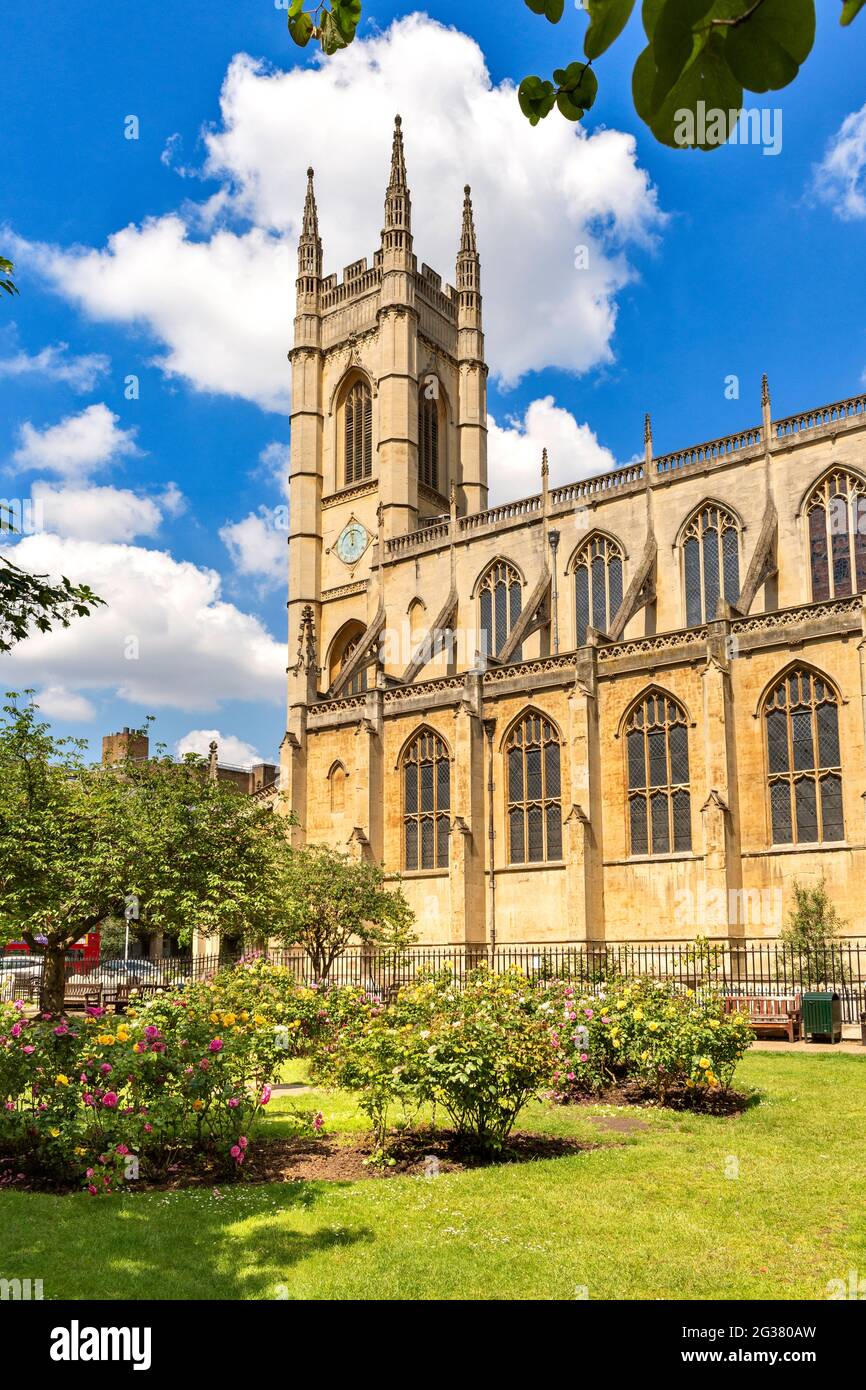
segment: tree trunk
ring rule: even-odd
[[[40,998],[41,1011],[58,1015],[62,1013],[66,979],[66,948],[63,946],[47,948],[45,952]]]

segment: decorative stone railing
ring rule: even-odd
[[[450,533],[450,524],[449,519],[420,527],[415,530],[390,539],[385,542],[385,550],[388,555],[398,555],[437,540],[447,541]]]
[[[774,422],[773,432],[777,440],[796,434],[800,434],[835,423],[848,420],[856,416],[863,417],[866,413],[866,395],[861,395]]]
[[[760,445],[762,441],[762,428],[756,427],[735,434],[683,449],[660,457],[654,460],[654,470],[657,475],[668,474],[698,464],[715,463],[738,452]]]
[[[460,532],[464,533],[496,525],[541,511],[543,497],[539,494],[529,498],[517,500],[483,512],[471,514],[460,519],[458,524]]]
[[[550,503],[552,507],[578,502],[597,493],[611,491],[644,479],[644,463],[634,463],[605,474],[593,476],[552,490],[550,494]]]

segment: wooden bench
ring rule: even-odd
[[[64,991],[63,1010],[78,1008],[102,1007],[103,990],[101,985],[83,981],[67,981]]]
[[[757,1031],[768,1030],[783,1030],[787,1035],[788,1041],[792,1043],[801,1037],[801,999],[799,995],[732,995],[725,998],[725,1009],[727,1013],[739,1012],[748,1014],[751,1026]]]

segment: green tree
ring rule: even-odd
[[[839,915],[829,896],[825,879],[823,876],[816,887],[805,886],[796,881],[793,885],[794,902],[781,935],[784,943],[789,949],[802,981],[807,986],[828,983],[844,984],[850,973],[844,963],[838,944],[848,925]]]
[[[347,855],[326,846],[310,846],[290,851],[286,858],[280,915],[272,932],[286,945],[300,945],[311,960],[317,980],[327,979],[334,961],[350,945],[355,943],[397,949],[413,941],[413,913],[399,886],[388,888],[384,868],[374,863],[351,860]]]
[[[715,149],[729,137],[743,103],[744,90],[759,93],[778,90],[792,83],[813,47],[816,28],[816,0],[643,0],[640,8],[646,43],[633,69],[632,93],[635,110],[660,142],[675,148]],[[521,109],[534,126],[555,108],[569,121],[579,121],[595,103],[599,83],[592,65],[618,40],[632,19],[638,0],[582,0],[589,21],[583,36],[583,57],[566,62],[548,78],[532,75],[521,81],[518,94]],[[352,42],[361,17],[361,0],[292,0],[288,13],[289,34],[301,47],[316,39],[328,55]],[[559,24],[565,13],[565,0],[523,0],[530,10],[552,24]],[[841,25],[850,25],[866,0],[842,0]],[[719,111],[719,118],[710,125],[699,118],[700,103],[705,111]],[[507,8],[520,0],[499,0],[505,23]]]
[[[168,932],[189,944],[196,929],[206,935],[240,930],[256,935],[267,934],[279,908],[280,869],[286,843],[286,819],[225,783],[209,781],[203,760],[191,757],[178,764],[161,757],[106,768],[85,764],[81,741],[54,738],[35,705],[11,694],[0,724],[0,940],[24,939],[31,948],[45,945],[42,1006],[54,1014],[62,1009],[66,952],[78,939],[110,917],[122,917],[130,904],[139,933]]]
[[[831,947],[847,928],[847,924],[839,915],[828,894],[826,881],[824,876],[816,887],[805,886],[796,881],[793,885],[794,902],[789,914],[788,921],[782,932],[782,940],[798,954]]]

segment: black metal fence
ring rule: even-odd
[[[593,988],[605,979],[647,977],[673,980],[683,987],[732,994],[792,994],[824,989],[839,993],[844,1023],[857,1023],[866,1006],[866,938],[845,938],[826,947],[803,952],[778,941],[563,943],[522,943],[502,945],[411,946],[397,953],[352,947],[336,958],[327,977],[334,985],[353,985],[381,995],[418,979],[423,973],[449,968],[459,986],[471,970],[482,964],[500,972],[515,965],[531,978],[567,977],[579,987]],[[100,984],[108,990],[119,985],[140,989],[143,995],[159,989],[178,989],[190,981],[210,979],[219,969],[238,964],[231,956],[210,955],[141,960],[67,961],[68,981]],[[41,981],[40,959],[6,963],[0,956],[0,999],[38,1000]],[[301,950],[267,950],[267,960],[290,969],[300,981],[313,985],[317,980],[310,960]]]

